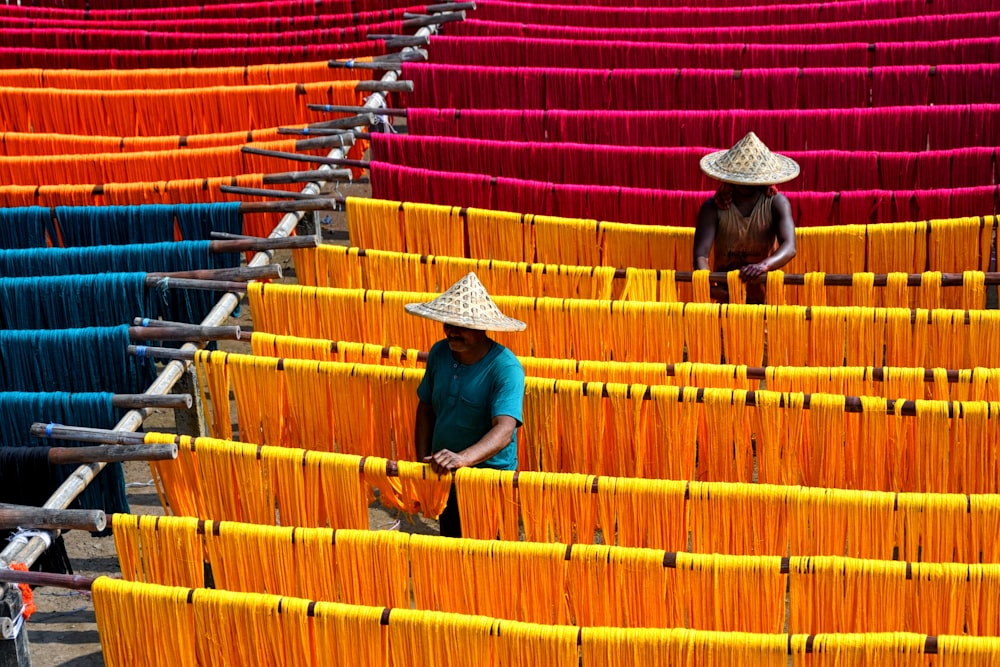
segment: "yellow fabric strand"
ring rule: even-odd
[[[766,282],[766,303],[772,306],[787,305],[787,300],[785,295],[784,274],[783,270],[774,270],[767,273]]]
[[[850,304],[856,307],[875,307],[874,273],[866,272],[854,273],[852,278],[851,297]]]
[[[826,273],[819,271],[815,271],[804,274],[804,305],[815,306],[827,306],[827,289],[825,283]]]
[[[691,301],[695,303],[712,303],[711,293],[710,295],[711,287],[709,280],[709,270],[695,270],[692,274],[692,283],[691,281],[692,296]]]

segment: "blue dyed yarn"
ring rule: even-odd
[[[153,291],[146,288],[144,283],[145,273],[117,273],[96,275],[49,276],[33,278],[0,278],[0,329],[45,329],[85,327],[130,322],[133,317],[158,317],[165,309],[159,307]]]
[[[35,439],[30,436],[30,428],[33,422],[56,423],[68,425],[111,429],[121,417],[121,411],[112,407],[112,393],[79,393],[57,392],[45,393],[5,392],[0,394],[0,447],[27,447],[52,445],[52,441]],[[88,486],[78,498],[79,506],[88,509],[100,509],[108,513],[129,511],[121,464],[109,464]],[[61,484],[78,466],[66,465],[55,467],[55,480]],[[71,442],[59,442],[60,446],[81,446],[88,443]]]
[[[0,248],[10,249],[40,247],[44,247],[47,243],[46,234],[46,225],[51,223],[51,209],[42,207],[20,207],[16,208],[0,208]]]
[[[131,321],[135,317],[143,317],[195,323],[200,322],[218,297],[216,293],[171,289],[169,281],[154,289],[145,285],[146,273],[107,273],[98,274],[59,276],[45,276],[34,278],[0,278],[0,329],[39,329],[84,327]]]
[[[45,392],[59,391],[86,392],[97,389],[117,393],[143,393],[155,379],[156,371],[152,360],[137,358],[126,354],[129,343],[128,324],[122,326],[48,330],[0,330],[0,392],[14,391]]]
[[[0,250],[0,277],[24,277],[121,272],[166,272],[202,269],[229,268],[239,265],[239,253],[210,253],[210,241],[192,241],[174,242],[161,243],[80,247],[53,247],[7,250]]]
[[[210,241],[163,242],[162,243],[62,248],[39,248],[8,250],[0,250],[0,277],[22,277],[121,272],[164,272],[201,269],[228,268],[238,266],[240,258],[238,253],[210,253]],[[168,290],[157,294],[157,305],[165,319],[195,323],[201,322],[219,298],[219,294],[191,290],[175,291]]]
[[[242,234],[243,228],[242,216],[239,211],[240,202],[223,202],[212,204],[180,204],[174,205],[175,214],[182,237],[187,240],[204,239],[210,239],[210,232],[215,231],[233,234]]]
[[[57,207],[56,212],[62,245],[67,247],[167,242],[175,239],[175,224],[184,240],[208,240],[212,230],[238,234],[243,230],[238,201],[228,203],[90,207]]]

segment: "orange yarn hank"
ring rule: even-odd
[[[20,589],[22,598],[22,614],[26,622],[37,609],[33,599],[33,592],[30,585],[22,583],[18,585]],[[28,572],[28,567],[22,563],[13,563],[8,567],[13,570]]]

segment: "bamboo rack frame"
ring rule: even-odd
[[[287,213],[272,231],[271,238],[287,237],[294,230],[305,211],[329,209],[336,200],[328,198],[311,202],[292,202],[264,202],[264,206],[247,203],[241,204],[240,212],[278,211]],[[104,467],[100,462],[81,467],[57,489],[44,505],[48,508],[66,508],[86,487]],[[8,545],[0,554],[0,571],[12,562],[21,562],[31,566],[45,550],[45,543],[41,538],[35,537],[22,547]],[[189,365],[181,361],[171,361],[147,390],[151,394],[166,394],[180,379]],[[238,305],[242,293],[226,293],[202,321],[202,326],[215,326],[227,319]],[[125,415],[116,425],[117,429],[134,431],[140,428],[147,413],[143,410],[134,410]],[[401,39],[387,42],[387,46],[400,47],[419,46],[426,42],[435,26],[428,26],[417,31],[417,44],[404,44]],[[377,91],[366,100],[373,110],[385,105],[385,96]],[[256,255],[248,262],[248,266],[261,266],[269,263],[268,253],[258,251]],[[319,185],[309,182],[302,191],[307,194],[320,194]],[[397,73],[390,71],[383,76],[383,81],[390,82],[397,80]],[[330,152],[331,157],[344,157],[344,149],[337,147]],[[276,203],[290,205],[286,208],[267,205]],[[181,349],[197,349],[193,344],[189,343]]]

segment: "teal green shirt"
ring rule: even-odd
[[[432,451],[449,450],[458,453],[479,441],[492,427],[492,419],[502,415],[513,417],[521,427],[523,418],[524,374],[523,367],[510,350],[494,341],[490,350],[481,360],[469,366],[456,361],[445,339],[434,345],[428,355],[425,374],[417,390],[418,398],[433,407],[435,422],[432,437]],[[478,467],[508,470],[517,470],[516,429],[510,443],[494,456],[479,464]]]

